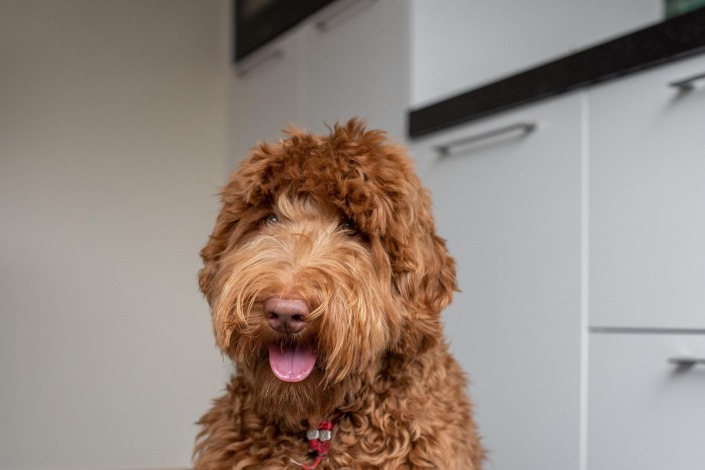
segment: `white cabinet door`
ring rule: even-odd
[[[538,0],[522,2],[513,0],[474,1],[468,0],[412,0],[412,31],[411,66],[413,75],[411,99],[412,106],[419,107],[521,71],[568,54],[589,45],[655,22],[661,19],[661,0],[592,0],[588,1]]]
[[[414,142],[413,150],[423,181],[431,189],[438,229],[458,263],[459,293],[444,316],[451,349],[469,374],[479,427],[490,456],[487,469],[577,469],[579,464],[580,431],[581,312],[581,95],[568,95]],[[452,151],[450,156],[440,157],[434,148],[463,138],[493,135],[496,130],[515,129]],[[526,134],[516,125],[535,124],[536,129]]]
[[[648,71],[595,88],[589,93],[590,119],[590,323],[595,327],[705,328],[705,89],[703,80],[693,82],[693,89],[683,91],[669,86],[671,82],[705,73],[705,58],[701,56],[690,60]]]
[[[402,141],[405,136],[405,128],[408,82],[407,52],[408,48],[408,5],[407,1],[387,0],[345,0],[335,3],[314,17],[308,29],[305,70],[306,74],[305,93],[305,121],[309,127],[319,132],[325,131],[324,122],[330,124],[356,116],[367,119],[369,127],[385,129],[395,140]]]
[[[694,357],[705,361],[705,335],[592,334],[590,342],[588,464],[589,470],[662,470],[666,469],[701,470],[705,467],[705,446],[702,441],[705,436],[705,364],[678,366],[669,362],[670,358]]]
[[[291,123],[319,133],[327,133],[326,124],[331,125],[355,116],[366,119],[370,128],[384,128],[395,140],[404,141],[408,84],[407,55],[408,45],[408,3],[391,0],[342,0],[332,4],[245,61],[244,66],[237,66],[233,72],[229,113],[231,117],[230,153],[233,157],[232,167],[259,140],[269,141],[280,138],[282,129]]]
[[[258,141],[272,141],[281,137],[281,130],[291,123],[301,125],[303,120],[300,101],[302,48],[304,39],[302,30],[298,29],[288,33],[249,58],[241,65],[233,66],[229,95],[228,114],[231,125],[229,137],[230,170],[238,163]]]

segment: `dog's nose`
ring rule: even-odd
[[[309,308],[307,303],[300,299],[292,298],[287,298],[273,297],[266,300],[264,304],[264,312],[268,323],[271,328],[277,331],[287,333],[297,333],[303,330],[306,325],[306,318],[309,313]]]

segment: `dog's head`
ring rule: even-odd
[[[318,396],[362,372],[377,369],[385,353],[412,358],[443,340],[440,312],[450,302],[455,288],[455,263],[448,255],[444,241],[436,235],[429,196],[414,172],[412,163],[401,147],[389,142],[382,131],[366,131],[361,123],[353,119],[345,125],[336,125],[326,137],[290,130],[287,139],[273,144],[261,144],[245,159],[222,192],[223,205],[209,241],[201,253],[205,265],[200,274],[200,286],[212,308],[212,320],[218,346],[233,359],[242,373],[249,374],[264,390],[291,400],[307,386],[306,393]]]

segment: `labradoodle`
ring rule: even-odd
[[[202,418],[194,452],[197,469],[450,469],[479,470],[484,456],[471,413],[464,374],[448,351],[439,317],[456,288],[455,263],[436,234],[429,195],[421,185],[403,148],[390,142],[382,131],[368,131],[357,119],[334,127],[326,137],[291,129],[285,141],[257,146],[240,166],[222,192],[222,207],[209,241],[201,253],[204,263],[199,282],[212,310],[212,321],[217,345],[237,367],[225,393]]]

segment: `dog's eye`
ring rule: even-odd
[[[359,231],[358,227],[357,226],[353,221],[349,219],[344,219],[341,224],[341,227],[345,234],[349,236],[353,236],[358,235]]]
[[[280,221],[277,215],[275,214],[271,214],[266,217],[265,222],[267,224],[276,224],[280,222]]]

